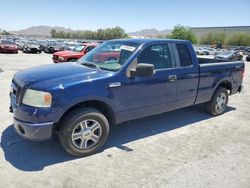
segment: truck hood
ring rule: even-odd
[[[52,87],[52,88],[59,87],[63,87],[63,88],[76,83],[81,82],[85,82],[100,78],[107,76],[112,73],[91,68],[86,67],[76,63],[60,63],[62,64],[57,64],[45,65],[20,71],[15,74],[13,79],[18,83],[21,85],[24,85],[31,88],[43,90],[47,90]]]
[[[52,55],[63,56],[68,56],[75,55],[79,55],[79,52],[69,51],[59,51],[61,52],[57,52]]]

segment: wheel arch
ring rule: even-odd
[[[100,112],[104,114],[104,115],[107,119],[110,125],[114,124],[116,120],[115,118],[115,114],[113,110],[110,105],[105,102],[104,102],[100,100],[88,100],[86,101],[80,102],[73,105],[68,108],[67,109],[62,115],[59,120],[59,122],[56,127],[60,127],[59,125],[62,120],[70,113],[75,110],[79,108],[87,107],[91,107],[96,109],[100,111]]]
[[[231,81],[227,80],[229,79],[225,79],[221,81],[220,81],[215,88],[214,93],[219,87],[223,87],[226,88],[229,92],[230,95],[232,91],[232,85]]]

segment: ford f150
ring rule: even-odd
[[[122,40],[113,40],[105,42],[88,53],[76,62],[46,65],[17,72],[13,77],[10,94],[11,102],[10,111],[14,111],[14,127],[21,136],[33,140],[43,140],[51,138],[53,132],[57,133],[62,147],[71,154],[77,156],[83,156],[93,154],[103,146],[108,138],[110,125],[134,119],[161,113],[205,102],[208,112],[214,115],[219,115],[223,113],[227,106],[229,96],[241,91],[245,67],[243,61],[229,62],[212,59],[197,59],[194,49],[189,41],[179,40],[139,39],[124,39]],[[101,56],[106,58],[96,58]],[[110,58],[106,57],[110,54]]]

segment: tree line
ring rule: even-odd
[[[227,35],[223,32],[210,32],[206,34],[199,38],[195,35],[189,27],[185,27],[180,25],[176,25],[178,26],[175,26],[171,34],[169,34],[163,37],[166,38],[181,39],[188,40],[195,44],[199,44],[210,45],[218,43],[220,43],[225,46],[250,46],[250,34],[241,33],[237,33],[229,35]]]
[[[87,30],[70,32],[58,31],[54,29],[51,30],[51,37],[54,38],[62,38],[77,39],[81,39],[100,40],[107,40],[119,38],[127,38],[128,36],[125,31],[125,30],[118,26],[113,28],[99,29],[96,31]]]
[[[219,42],[223,45],[236,46],[250,46],[250,36],[249,34],[241,33],[237,33],[229,35],[227,35],[223,33],[211,33],[211,32],[201,37],[199,43],[202,44],[214,44]]]
[[[176,25],[171,33],[166,35],[159,35],[155,37],[160,38],[166,38],[179,39],[188,40],[195,44],[203,44],[210,45],[218,43],[221,43],[222,45],[241,46],[250,46],[250,36],[249,34],[239,33],[228,35],[227,34],[218,32],[219,33],[210,32],[199,38],[195,35],[189,27],[185,27],[181,25]],[[62,38],[79,39],[102,40],[107,40],[119,38],[128,38],[128,36],[125,31],[125,30],[118,26],[117,27],[104,29],[99,29],[96,31],[87,30],[71,32],[57,31],[54,29],[51,30],[51,37],[54,38]]]

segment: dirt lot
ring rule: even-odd
[[[112,128],[110,137],[104,150],[97,154],[83,158],[74,158],[65,153],[56,140],[52,140],[44,142],[31,142],[23,139],[16,134],[12,125],[12,114],[8,112],[9,102],[9,88],[12,76],[17,70],[44,64],[52,63],[51,59],[52,55],[44,54],[0,54],[0,76],[0,105],[0,138],[1,142],[0,157],[0,187],[121,187],[165,187],[232,187],[239,188],[250,187],[250,87],[250,63],[246,63],[246,70],[244,84],[244,92],[230,97],[229,106],[226,113],[218,117],[213,117],[205,113],[201,107],[192,107],[174,111],[156,116],[128,122]]]

